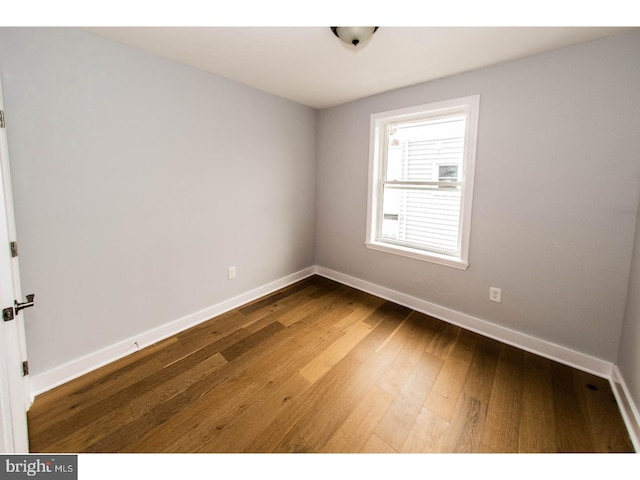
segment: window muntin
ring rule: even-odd
[[[372,115],[372,135],[370,177],[369,214],[366,243],[368,247],[461,268],[467,267],[471,199],[479,96],[474,96],[426,106]]]

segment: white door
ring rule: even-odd
[[[17,255],[12,252],[11,243],[16,241],[15,224],[10,174],[2,87],[0,83],[0,170],[1,174],[0,191],[0,309],[3,315],[0,321],[0,451],[8,453],[28,453],[27,411],[31,402],[29,376],[24,374],[23,364],[26,360],[26,345],[22,310],[16,312],[15,301],[23,303]]]

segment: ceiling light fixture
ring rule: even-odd
[[[332,32],[341,40],[348,45],[358,46],[358,44],[365,42],[377,31],[378,27],[330,27]]]

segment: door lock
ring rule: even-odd
[[[27,296],[26,294],[27,301],[22,303],[20,303],[16,300],[14,301],[15,305],[15,313],[17,314],[20,310],[34,306],[34,299],[35,295],[33,294],[28,294]]]

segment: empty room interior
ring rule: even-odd
[[[356,45],[328,27],[77,28],[5,27],[0,28],[0,74],[16,236],[21,292],[35,295],[34,306],[14,311],[23,331],[25,417],[30,452],[184,452],[432,453],[635,452],[640,446],[640,213],[640,28],[380,27]]]

